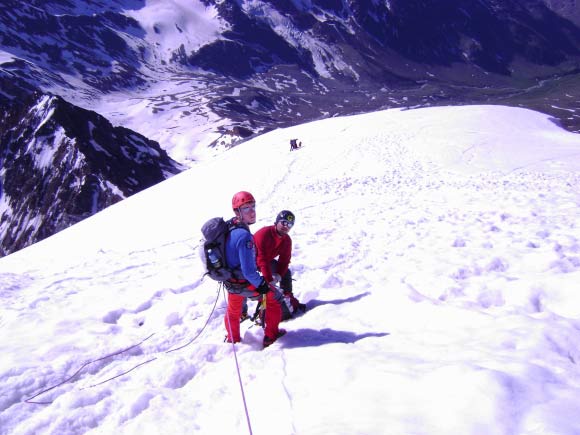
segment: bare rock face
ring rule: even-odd
[[[6,255],[45,238],[137,192],[153,185],[177,173],[182,169],[180,165],[169,158],[157,143],[125,128],[112,126],[106,119],[96,113],[73,106],[59,97],[35,93],[24,102],[5,108],[4,116],[0,123],[0,189],[0,254]]]

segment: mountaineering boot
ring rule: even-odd
[[[287,331],[283,329],[279,329],[278,333],[275,338],[267,337],[269,336],[264,336],[263,343],[263,347],[265,348],[269,346],[273,343],[279,338],[286,334]]]
[[[232,343],[232,341],[232,340],[226,335],[224,339],[224,342],[227,343]],[[241,342],[241,338],[237,339],[236,338],[233,342],[235,343],[239,343]]]
[[[290,303],[292,308],[291,310],[290,310],[292,314],[301,312],[304,313],[307,311],[307,307],[305,303],[300,303],[298,299],[293,295],[292,291],[284,291],[284,301],[286,304]]]

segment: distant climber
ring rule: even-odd
[[[291,139],[290,142],[290,151],[292,151],[301,148],[302,145],[301,140],[299,143],[297,139]]]

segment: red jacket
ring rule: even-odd
[[[291,258],[292,244],[291,236],[286,235],[280,236],[275,229],[275,225],[263,227],[254,234],[255,243],[257,250],[257,265],[266,281],[269,282],[273,281],[271,266],[271,261],[278,256],[278,268],[277,272],[280,276],[284,276],[288,270]]]

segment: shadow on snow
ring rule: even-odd
[[[327,344],[338,343],[351,344],[368,337],[383,337],[390,334],[386,333],[373,332],[358,334],[348,331],[338,331],[328,328],[320,330],[308,329],[301,329],[289,331],[280,341],[281,348],[313,347]],[[296,316],[300,317],[308,314],[308,312],[317,307],[325,305],[336,305],[355,302],[370,294],[369,291],[361,294],[347,298],[327,301],[312,300],[307,303],[307,311]]]
[[[345,303],[350,303],[355,302],[361,299],[366,296],[370,295],[370,292],[366,292],[361,294],[344,299],[339,299],[327,301],[312,300],[306,303],[307,309],[308,311],[313,309],[319,306],[331,304],[332,305],[337,305]]]
[[[389,335],[389,333],[372,332],[359,334],[348,331],[338,331],[328,328],[320,330],[306,329],[301,329],[293,331],[288,331],[286,335],[280,339],[279,343],[282,348],[291,348],[312,347],[335,343],[352,344],[362,339],[372,337],[383,337]]]

